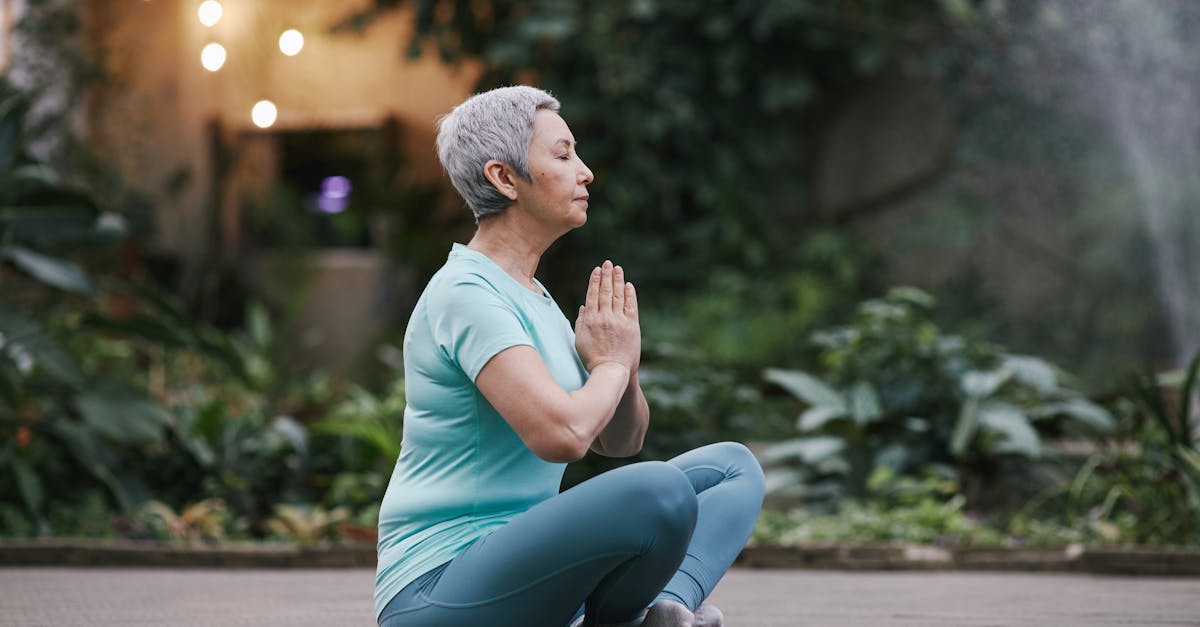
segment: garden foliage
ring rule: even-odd
[[[1016,471],[1048,453],[1044,433],[1059,435],[1069,428],[1091,433],[1111,431],[1114,421],[1107,410],[1089,401],[1067,383],[1063,374],[1042,359],[1005,353],[1000,347],[944,333],[932,322],[933,300],[927,294],[911,288],[896,288],[883,298],[862,302],[849,324],[814,333],[822,370],[819,376],[801,371],[770,369],[764,375],[802,400],[806,408],[795,423],[801,436],[775,445],[764,453],[764,461],[777,467],[767,476],[770,489],[815,498],[844,495],[862,499],[868,496],[868,476],[882,466],[904,475],[936,468],[960,482],[967,497],[975,501],[1005,470]]]

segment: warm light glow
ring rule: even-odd
[[[209,43],[203,49],[201,55],[201,63],[205,69],[214,72],[218,70],[224,65],[227,55],[226,51],[223,46],[217,43]]]
[[[273,125],[276,120],[277,114],[276,106],[271,102],[267,100],[261,100],[254,105],[251,114],[252,120],[255,125],[261,128],[267,128]]]
[[[290,29],[281,34],[279,41],[279,48],[286,56],[293,56],[299,53],[303,47],[304,43],[303,35],[298,30]]]
[[[198,14],[199,20],[205,27],[212,27],[219,21],[222,15],[222,5],[216,0],[207,0],[199,6]]]

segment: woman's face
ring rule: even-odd
[[[538,221],[566,226],[570,229],[582,226],[587,220],[588,194],[586,187],[593,179],[592,173],[577,154],[575,140],[566,123],[557,113],[543,109],[536,112],[528,158],[528,168],[532,179],[529,184],[517,179],[518,203]]]

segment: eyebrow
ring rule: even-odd
[[[558,140],[552,145],[557,146],[561,144],[565,144],[569,149],[573,144],[577,146],[577,142],[572,142],[570,139],[562,138]]]

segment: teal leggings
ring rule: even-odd
[[[470,625],[493,627],[563,627],[586,611],[585,625],[629,621],[659,599],[671,599],[695,610],[715,587],[747,541],[761,507],[764,488],[763,471],[752,454],[741,444],[726,442],[698,448],[666,462],[640,462],[599,475],[533,507],[404,588],[387,605],[378,619],[382,627],[460,627]]]

